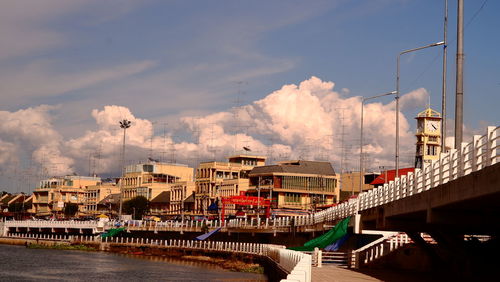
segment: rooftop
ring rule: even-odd
[[[258,167],[254,167],[250,173],[250,175],[269,173],[286,173],[309,174],[329,175],[332,176],[336,174],[330,162],[311,161],[299,160],[280,162],[276,165],[262,166]]]

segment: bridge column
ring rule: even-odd
[[[354,215],[354,233],[356,234],[360,234],[362,233],[361,222],[361,214],[358,214],[358,213]]]

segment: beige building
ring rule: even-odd
[[[424,163],[429,163],[434,160],[438,160],[441,152],[441,114],[430,108],[427,109],[419,113],[416,118],[417,120],[417,131],[416,136],[417,140],[416,145],[415,168],[422,168]]]
[[[340,201],[346,200],[353,195],[359,194],[360,190],[360,172],[345,172],[339,176],[339,185],[341,189],[340,192]],[[378,173],[365,173],[363,183],[362,192],[370,190],[374,188],[374,185],[369,184],[380,174]]]
[[[183,210],[186,210],[185,206],[186,200],[190,197],[195,193],[196,185],[195,181],[185,181],[172,184],[170,194],[170,214],[181,214]]]
[[[306,210],[312,210],[337,203],[339,199],[339,189],[337,183],[337,177],[331,164],[327,162],[297,160],[291,161],[280,162],[276,165],[256,167],[249,174],[250,183],[248,194],[262,197],[272,199],[272,207],[277,208]]]
[[[56,214],[54,213],[62,213],[66,203],[75,203],[79,205],[79,210],[80,212],[84,211],[85,193],[85,189],[89,186],[96,185],[102,181],[99,177],[76,176],[72,175],[71,176],[59,177],[55,177],[40,181],[39,187],[36,188],[33,193],[33,209],[37,216]]]
[[[125,201],[133,198],[137,196],[143,196],[150,201],[155,198],[161,193],[165,191],[170,191],[172,184],[185,181],[192,181],[193,177],[193,169],[185,165],[153,162],[151,163],[146,163],[126,166],[125,176],[119,180],[123,183],[117,185],[122,187],[123,199]]]
[[[224,197],[235,195],[239,195],[243,192],[247,191],[249,186],[248,173],[255,167],[265,165],[266,157],[242,154],[228,157],[228,162],[202,162],[197,169],[196,178],[195,208],[198,214],[205,214],[208,208],[211,204]]]
[[[102,182],[104,183],[99,183],[95,185],[88,186],[85,190],[84,195],[84,203],[83,212],[89,215],[94,215],[99,214],[102,212],[99,208],[99,204],[111,195],[114,194],[119,194],[119,187],[114,183],[106,182]],[[111,203],[109,203],[108,213],[112,213]]]

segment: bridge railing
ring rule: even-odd
[[[446,153],[442,153],[439,159],[429,164],[424,164],[423,169],[415,169],[415,171],[387,183],[382,186],[360,194],[355,199],[351,199],[347,202],[330,208],[315,214],[315,223],[319,223],[323,221],[331,221],[344,218],[355,214],[360,211],[375,207],[419,193],[426,191],[435,187],[499,162],[500,162],[500,127],[493,127],[489,126],[485,135],[474,135],[472,141],[468,143],[462,143],[460,150],[453,149]],[[357,207],[354,211],[351,207]]]

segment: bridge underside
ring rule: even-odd
[[[361,212],[361,219],[362,229],[394,230],[410,232],[425,232],[440,231],[467,234],[494,234],[500,231],[500,179],[500,163],[494,165],[442,185],[427,191]]]

